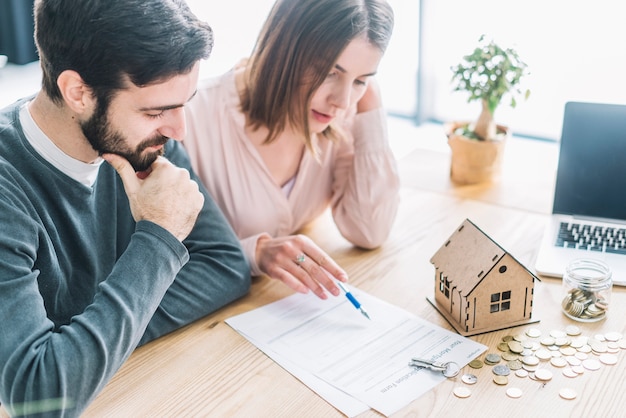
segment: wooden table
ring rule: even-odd
[[[490,185],[457,187],[450,183],[448,154],[417,149],[399,162],[402,180],[401,207],[389,240],[377,250],[363,251],[353,247],[340,236],[327,213],[305,231],[346,269],[353,285],[447,329],[453,329],[425,299],[434,290],[434,269],[429,259],[463,220],[469,218],[516,258],[532,270],[544,223],[550,210],[556,160],[556,145],[521,139],[508,145],[501,181]],[[182,329],[137,349],[85,413],[86,417],[210,416],[215,417],[339,417],[343,415],[224,323],[225,319],[277,300],[292,293],[283,284],[265,278],[254,280],[250,294],[225,308]],[[507,387],[494,384],[491,367],[472,369],[466,366],[456,378],[448,379],[397,413],[397,417],[474,417],[497,416],[517,417],[624,416],[626,409],[623,380],[626,375],[626,353],[620,352],[616,364],[569,379],[553,366],[554,378],[546,383],[510,375]],[[531,325],[547,335],[551,330],[562,330],[572,323],[560,312],[561,284],[557,279],[543,278],[535,287],[534,312],[541,322]],[[611,309],[606,320],[596,323],[576,323],[588,337],[611,331],[626,333],[626,291],[614,287]],[[498,352],[497,346],[504,336],[522,334],[530,325],[470,337],[489,347],[488,352]],[[473,392],[469,398],[458,398],[452,393],[456,387],[466,385],[460,381],[461,374],[470,372],[478,376],[478,383],[467,387]],[[579,395],[573,400],[561,399],[558,391],[564,387],[575,389]],[[509,398],[504,391],[514,385],[524,392],[520,399]],[[371,410],[360,416],[376,417],[381,415]]]

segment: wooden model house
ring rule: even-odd
[[[538,278],[502,248],[467,218],[430,260],[435,267],[435,279],[434,302],[428,299],[461,335],[468,336],[525,324],[538,321],[532,319],[534,284]]]

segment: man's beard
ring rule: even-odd
[[[127,144],[126,138],[119,132],[111,128],[108,118],[107,111],[107,106],[98,106],[93,115],[86,121],[81,123],[81,127],[84,135],[95,150],[100,154],[109,153],[119,155],[127,159],[134,169],[138,172],[147,170],[159,155],[163,155],[164,148],[148,153],[143,153],[147,147],[162,145],[168,141],[167,137],[157,134],[141,142],[134,151]]]

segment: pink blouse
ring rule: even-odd
[[[240,110],[240,101],[235,82],[234,72],[230,71],[222,76],[199,81],[197,95],[186,105],[187,133],[184,144],[189,153],[192,165],[208,190],[212,195],[240,239],[254,275],[262,275],[255,260],[256,242],[265,232],[273,237],[293,234],[318,216],[330,205],[334,221],[342,235],[354,245],[365,248],[376,248],[387,238],[395,218],[399,201],[399,181],[396,162],[388,143],[384,109],[378,109],[356,115],[348,139],[336,144],[322,137],[318,144],[321,153],[319,162],[307,151],[303,155],[294,185],[288,197],[274,180],[261,157],[244,131],[245,117]]]

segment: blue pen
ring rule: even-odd
[[[368,320],[372,320],[371,319],[365,309],[351,293],[347,288],[342,282],[337,281],[338,286],[344,291],[346,296],[351,303],[352,303],[354,307],[360,310],[361,314],[365,316]]]

